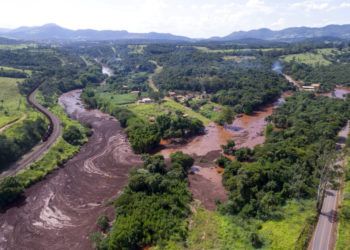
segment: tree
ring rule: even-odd
[[[84,137],[84,135],[83,133],[78,127],[71,125],[64,131],[63,136],[64,140],[65,140],[72,145],[82,145]]]
[[[23,194],[24,188],[23,186],[16,177],[5,177],[0,184],[0,208],[2,208],[15,200],[20,196]]]

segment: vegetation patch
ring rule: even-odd
[[[239,214],[247,218],[256,217],[265,220],[279,216],[279,207],[291,198],[304,199],[315,197],[319,179],[319,172],[325,165],[330,164],[331,157],[335,152],[335,146],[338,132],[346,123],[350,116],[349,111],[349,100],[344,101],[323,97],[317,97],[313,94],[300,93],[288,98],[287,102],[276,110],[270,119],[277,129],[268,134],[264,145],[255,148],[251,162],[245,162],[245,156],[243,162],[233,161],[224,162],[225,170],[223,178],[224,184],[230,192],[230,199],[225,206],[226,211],[231,214]]]
[[[0,128],[13,121],[22,117],[29,108],[27,107],[26,100],[19,92],[17,84],[18,82],[22,81],[21,79],[9,78],[4,77],[0,77],[0,89],[1,87],[0,96]]]
[[[339,213],[338,236],[336,245],[336,249],[339,250],[347,249],[350,245],[350,162],[348,157],[347,162],[344,187],[343,192],[343,198],[341,206]]]
[[[144,157],[144,167],[132,172],[129,180],[129,184],[119,198],[114,203],[116,215],[114,223],[106,237],[94,237],[97,249],[136,249],[157,244],[161,246],[166,244],[168,240],[177,241],[184,241],[187,234],[187,224],[186,219],[190,213],[189,205],[191,198],[187,185],[187,173],[193,162],[192,158],[180,152],[171,155],[171,165],[168,169],[164,162],[164,158],[161,156]]]
[[[288,63],[293,62],[303,63],[309,65],[313,66],[320,65],[324,65],[326,66],[331,64],[332,62],[327,59],[326,56],[332,54],[334,50],[330,49],[319,49],[321,50],[317,50],[314,52],[309,52],[297,54],[293,54],[289,55],[283,57],[283,60]]]

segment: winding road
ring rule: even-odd
[[[27,99],[28,103],[40,112],[46,116],[49,120],[50,124],[48,134],[49,132],[49,136],[47,139],[36,146],[29,152],[23,156],[17,162],[12,165],[6,170],[0,173],[0,178],[16,175],[15,174],[19,171],[25,168],[31,164],[31,163],[35,162],[40,159],[53,144],[54,144],[61,133],[61,128],[60,121],[57,117],[44,107],[36,101],[35,96],[38,90],[36,88],[33,92],[28,95]]]

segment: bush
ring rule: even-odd
[[[84,138],[85,138],[84,134],[78,127],[71,125],[64,131],[63,136],[64,140],[71,144],[76,146],[78,145],[82,145],[83,143]]]
[[[183,167],[184,171],[186,171],[187,172],[192,166],[194,162],[194,159],[188,155],[185,154],[181,152],[175,152],[170,155],[171,161],[173,163],[177,163]]]
[[[22,184],[18,181],[16,177],[7,177],[3,179],[3,180],[0,184],[0,208],[4,207],[15,200],[20,196],[21,196],[24,190],[24,188]]]
[[[107,216],[106,215],[102,215],[98,218],[97,223],[98,227],[104,232],[108,230],[107,229],[109,228],[109,220]]]

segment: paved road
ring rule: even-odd
[[[335,234],[336,224],[336,220],[338,200],[339,194],[339,190],[326,189],[323,203],[321,211],[315,231],[310,245],[309,249],[314,250],[329,250],[334,249],[336,238],[333,238],[337,235]],[[339,151],[345,146],[345,140],[349,133],[349,123],[338,133],[339,139],[337,145]],[[342,165],[344,162],[340,160],[334,165]]]
[[[336,215],[337,205],[338,191],[334,190],[327,190],[325,196],[324,201],[317,225],[312,242],[310,250],[324,250],[333,249],[333,245],[332,236],[333,230],[336,225]]]
[[[61,132],[60,120],[53,114],[35,100],[35,97],[37,90],[34,90],[27,98],[28,103],[30,104],[40,112],[44,114],[48,118],[50,122],[50,127],[51,133],[49,137],[46,141],[42,142],[31,150],[30,152],[26,154],[19,160],[11,166],[5,171],[0,174],[0,178],[15,175],[19,171],[34,162],[40,159],[43,155],[56,141],[59,136],[60,136]]]

